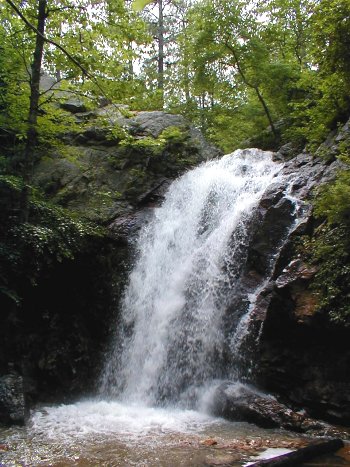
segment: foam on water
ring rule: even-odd
[[[31,418],[31,429],[36,433],[44,433],[48,438],[65,440],[88,437],[92,435],[117,435],[119,440],[132,442],[146,440],[148,436],[154,435],[159,436],[171,433],[192,433],[216,423],[217,419],[196,411],[188,410],[154,408],[137,405],[127,405],[117,402],[87,400],[68,405],[63,405],[51,407],[45,407],[35,412]]]

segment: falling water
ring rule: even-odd
[[[138,240],[138,259],[132,271],[122,304],[122,322],[119,326],[122,330],[116,338],[119,343],[109,358],[103,380],[103,390],[124,401],[142,403],[148,405],[171,403],[190,407],[198,396],[199,390],[212,381],[223,377],[225,369],[225,336],[224,315],[243,266],[250,232],[249,228],[257,205],[263,193],[277,175],[281,166],[272,162],[271,153],[254,150],[235,151],[219,160],[211,161],[189,172],[172,184],[162,206],[155,210],[154,218],[142,231]]]

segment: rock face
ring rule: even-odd
[[[247,332],[241,342],[240,377],[252,382],[262,389],[275,394],[280,400],[294,407],[306,408],[311,416],[342,424],[350,424],[350,351],[349,346],[350,330],[332,323],[318,311],[318,296],[312,288],[312,280],[318,269],[305,263],[295,247],[302,235],[312,236],[317,224],[313,217],[311,204],[313,189],[330,180],[341,166],[338,161],[322,159],[303,153],[285,162],[283,170],[286,176],[291,175],[288,197],[284,197],[280,186],[272,187],[261,201],[258,212],[257,226],[250,245],[246,269],[241,280],[247,294],[258,287],[258,292],[251,311]],[[327,142],[333,154],[337,151],[336,141],[343,140],[347,125],[338,134]],[[279,154],[277,158],[282,159],[283,155]]]
[[[23,379],[20,375],[10,374],[0,377],[0,422],[8,424],[25,424],[26,409],[24,397]]]
[[[34,180],[55,202],[95,222],[107,224],[122,215],[129,214],[141,205],[153,202],[152,193],[191,167],[205,160],[221,155],[220,151],[207,144],[200,132],[188,124],[184,117],[158,111],[148,112],[130,112],[124,106],[110,105],[93,111],[85,112],[79,111],[79,103],[68,101],[63,104],[74,116],[77,126],[62,136],[65,145],[48,153],[35,168]]]

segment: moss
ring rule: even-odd
[[[312,264],[317,266],[318,271],[315,276],[312,286],[312,290],[318,295],[319,301],[317,311],[328,315],[330,320],[350,328],[350,242],[348,234],[348,227],[344,225],[331,225],[324,222],[311,239],[305,237],[299,249],[305,259]]]

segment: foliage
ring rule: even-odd
[[[107,98],[117,99],[121,102],[128,102],[138,91],[138,83],[133,83],[133,76],[129,76],[130,61],[136,58],[136,53],[131,45],[149,41],[142,21],[120,0],[111,3],[107,1],[93,2],[82,0],[75,2],[74,8],[62,0],[48,0],[45,22],[45,36],[68,52],[70,58],[59,48],[50,44],[46,44],[43,67],[48,75],[55,77],[50,88],[41,90],[38,112],[40,116],[37,125],[37,131],[42,144],[52,143],[55,135],[59,134],[64,126],[73,125],[53,104],[67,98],[73,92],[90,100],[101,99],[101,93]],[[23,27],[23,22],[10,8],[4,0],[0,0],[1,15],[0,28],[1,49],[0,60],[0,129],[14,131],[18,140],[24,140],[27,130],[27,120],[29,108],[29,91],[32,55],[34,50],[35,34],[29,29]],[[19,5],[21,12],[35,26],[37,18],[37,2],[30,0]],[[86,80],[86,73],[93,79]],[[72,59],[82,67],[76,66]]]
[[[270,126],[276,139],[279,135],[275,128],[275,122],[291,113],[289,107],[293,88],[300,77],[302,54],[306,38],[293,30],[297,13],[301,23],[299,29],[306,30],[304,18],[308,15],[303,9],[306,2],[285,2],[271,1],[266,5],[261,2],[239,1],[205,0],[194,5],[188,15],[187,28],[178,36],[182,47],[182,70],[180,82],[186,91],[186,102],[182,104],[173,99],[172,107],[189,115],[206,133],[215,142],[227,151],[237,147],[245,140],[255,135]],[[266,22],[261,20],[262,16],[266,16]]]
[[[349,50],[350,44],[350,2],[346,0],[321,0],[315,4],[313,13],[309,19],[309,32],[308,55],[309,65],[303,72],[297,85],[299,90],[296,97],[291,101],[292,116],[294,120],[295,131],[303,135],[308,142],[310,149],[315,149],[326,137],[330,130],[335,129],[338,123],[345,121],[350,112],[350,102],[348,91],[350,84]]]
[[[149,136],[138,138],[134,138],[130,135],[120,142],[120,147],[131,154],[134,151],[145,155],[158,156],[162,154],[167,149],[171,149],[178,145],[185,145],[186,141],[189,137],[188,132],[184,129],[174,126],[170,126],[162,131],[162,133],[156,138]]]
[[[182,113],[202,129],[210,139],[229,151],[282,119],[289,118],[289,124],[281,136],[284,141],[292,139],[299,143],[307,142],[312,149],[349,114],[350,104],[348,93],[350,83],[349,32],[350,5],[348,0],[203,0],[193,3],[189,0],[161,2],[149,5],[140,13],[135,12],[130,3],[102,1],[78,0],[73,9],[62,0],[49,0],[45,34],[64,47],[93,76],[93,80],[87,80],[81,70],[57,47],[46,45],[43,68],[52,76],[57,76],[60,88],[92,100],[100,98],[102,94],[113,102],[126,103],[134,110],[153,110],[163,108]],[[34,43],[34,33],[24,29],[20,19],[9,10],[5,0],[0,0],[2,15],[0,26],[1,51],[0,58],[0,129],[15,131],[17,147],[25,135],[28,104],[28,75]],[[55,126],[63,124],[53,108],[43,104],[47,97],[53,102],[57,97],[45,93],[41,98],[42,114],[37,125],[42,142],[52,144]],[[20,5],[23,12],[33,24],[36,18],[36,3],[31,0]],[[163,90],[159,88],[159,62],[163,60],[162,82]],[[164,42],[163,57],[159,46],[160,40]],[[163,24],[159,23],[162,8]]]
[[[88,240],[104,235],[103,230],[74,216],[67,211],[44,200],[35,189],[31,189],[30,204],[30,221],[24,223],[19,221],[17,214],[17,208],[24,182],[18,177],[5,175],[0,175],[0,202],[1,206],[0,249],[0,291],[19,304],[21,293],[19,289],[27,284],[35,285],[38,277],[45,273],[58,262],[74,259],[75,255],[83,250]]]
[[[325,216],[330,224],[342,223],[350,226],[350,169],[339,172],[336,180],[324,186],[317,199],[315,213],[320,216]]]

